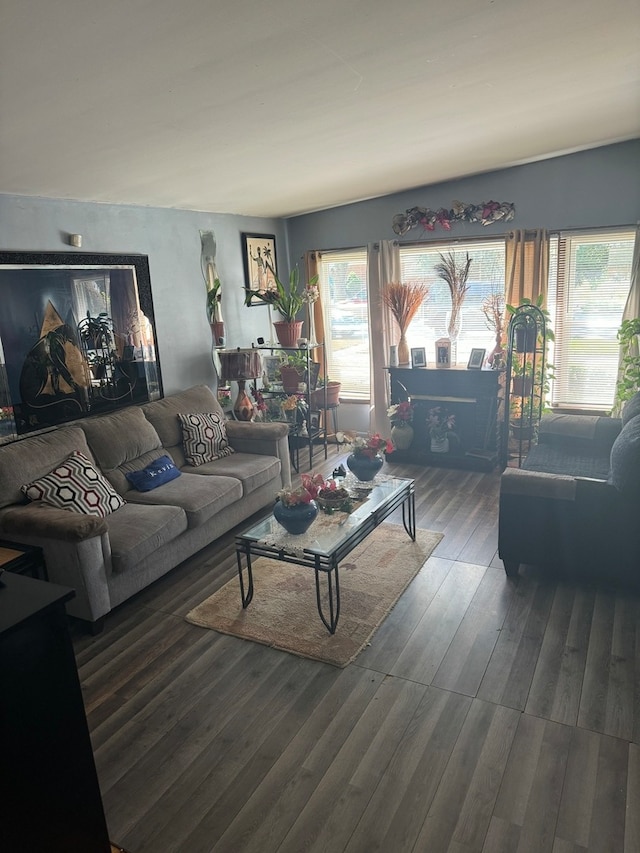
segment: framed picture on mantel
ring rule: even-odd
[[[451,365],[451,342],[449,338],[442,338],[435,341],[436,368],[449,368]]]

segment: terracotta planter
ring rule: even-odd
[[[341,387],[341,383],[337,381],[331,381],[327,384],[326,393],[326,404],[327,408],[338,405],[340,401],[339,398]],[[312,392],[310,396],[310,406],[313,411],[323,409],[325,405],[324,389],[320,388]]]
[[[281,379],[284,391],[290,394],[294,394],[298,392],[298,384],[304,381],[304,372],[299,372],[298,368],[288,365],[282,365],[280,368]]]
[[[282,347],[289,348],[296,348],[298,339],[301,337],[303,321],[298,321],[290,322],[283,320],[279,321],[274,321],[273,324],[279,342]]]

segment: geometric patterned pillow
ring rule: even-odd
[[[229,444],[227,436],[225,419],[217,413],[193,413],[189,414],[177,414],[182,426],[184,454],[187,462],[194,467],[204,464],[234,453],[233,449]]]
[[[105,517],[126,504],[125,502],[104,477],[82,453],[74,451],[60,466],[40,479],[20,487],[29,500],[36,501],[40,500],[47,504],[80,513]]]

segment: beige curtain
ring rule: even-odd
[[[622,316],[622,321],[640,318],[640,227],[637,227],[634,245],[630,282],[630,289]],[[612,416],[619,416],[623,406],[616,401],[612,410]],[[621,379],[622,369],[622,353],[620,354],[617,380]],[[638,355],[638,341],[632,347],[631,355]]]
[[[516,230],[507,234],[505,263],[506,273],[506,303],[516,307],[522,303],[523,298],[529,298],[534,304],[541,293],[543,297],[543,306],[546,306],[548,286],[549,260],[549,240],[547,230],[541,229],[533,231]]]
[[[375,244],[369,244],[367,248],[368,272],[370,355],[370,430],[388,437],[390,426],[386,413],[389,403],[389,376],[387,370],[390,344],[398,342],[399,333],[388,308],[382,304],[381,293],[383,286],[387,283],[401,280],[399,247],[397,241],[382,241]]]
[[[325,343],[324,321],[322,301],[322,283],[319,277],[318,284],[320,295],[317,301],[309,306],[313,312],[315,335],[317,343],[321,344]],[[306,251],[303,258],[306,278],[305,281],[309,282],[312,278],[320,273],[320,269],[321,255],[319,251]],[[313,351],[313,360],[320,363],[320,369],[319,376],[324,378],[323,365],[323,360],[321,351],[317,349]]]

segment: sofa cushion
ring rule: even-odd
[[[636,500],[640,499],[640,413],[626,423],[612,447],[610,463],[611,463],[610,481],[616,489],[628,497]]]
[[[91,459],[91,454],[83,431],[76,427],[64,427],[48,433],[23,439],[0,447],[0,507],[18,503],[24,503],[26,499],[21,489],[22,485],[44,476],[70,456],[73,451],[78,450]]]
[[[112,568],[114,572],[133,570],[141,561],[157,552],[187,529],[186,513],[177,506],[165,505],[145,505],[128,503],[108,518],[109,539],[111,550]]]
[[[105,476],[119,494],[123,495],[131,488],[126,478],[126,473],[141,469],[166,453],[156,431],[138,406],[88,420],[82,424],[88,443],[99,466]]]
[[[182,426],[183,444],[184,453],[186,462],[195,467],[231,455],[234,451],[229,444],[225,425],[226,421],[225,417],[215,412],[203,412],[201,413],[179,413],[178,418]]]
[[[163,455],[142,469],[126,473],[125,476],[134,489],[141,492],[150,491],[158,487],[163,484],[179,477],[181,473],[177,468],[169,456]]]
[[[594,452],[598,450],[604,450],[608,453],[622,426],[621,420],[617,418],[598,416],[559,414],[545,414],[542,418],[539,425],[539,443],[544,444],[556,444],[570,451],[578,449]]]
[[[124,501],[85,455],[75,450],[62,464],[45,476],[22,486],[21,490],[30,501],[40,501],[59,508],[92,515],[96,515],[103,518],[124,505]]]
[[[223,412],[210,388],[205,385],[198,385],[183,391],[178,392],[159,400],[144,404],[140,406],[145,416],[153,426],[160,438],[162,445],[171,455],[179,468],[184,467],[185,461],[182,444],[182,428],[177,415],[181,413],[196,412],[215,412],[223,416]]]
[[[569,446],[565,446],[554,444],[541,443],[532,446],[523,463],[522,468],[529,471],[542,472],[559,475],[607,480],[610,468],[610,454],[605,452],[597,453],[584,451],[577,447],[573,449]]]
[[[245,496],[269,482],[275,481],[274,490],[274,495],[279,488],[281,467],[280,459],[272,456],[236,452],[233,456],[224,458],[193,468],[187,468],[186,470],[195,474],[227,476],[239,479],[242,483],[243,495]]]
[[[621,418],[623,426],[627,424],[631,420],[638,415],[640,415],[640,390],[629,400],[625,404],[622,411]]]
[[[203,477],[183,472],[182,476],[150,492],[131,491],[125,494],[127,501],[152,505],[171,505],[180,507],[186,514],[189,528],[198,527],[230,504],[242,498],[242,485],[237,478],[218,476]]]

